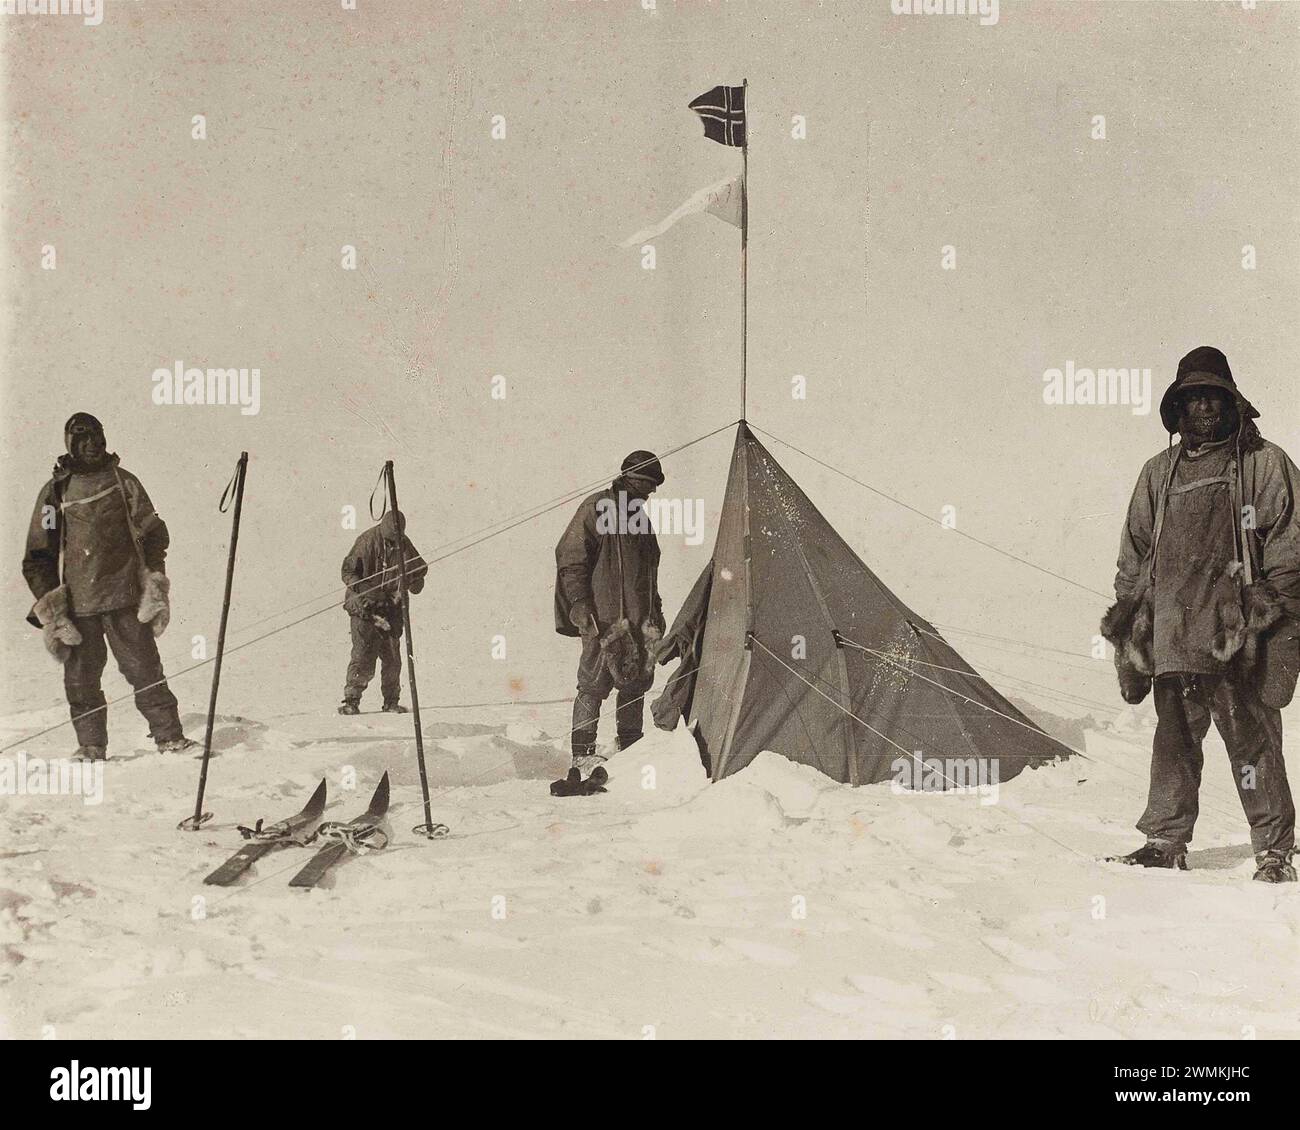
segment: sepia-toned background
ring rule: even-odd
[[[383,459],[393,458],[412,540],[426,552],[610,474],[632,447],[666,451],[739,416],[738,232],[710,216],[690,217],[657,239],[654,271],[618,242],[739,166],[740,153],[708,142],[685,103],[714,84],[750,82],[749,411],[751,421],[936,518],[951,505],[961,529],[1102,592],[1109,588],[1121,515],[1141,463],[1167,442],[1154,409],[1043,405],[1042,372],[1064,365],[1150,368],[1157,400],[1182,353],[1203,342],[1224,348],[1267,436],[1300,453],[1294,365],[1300,343],[1297,106],[1300,102],[1300,5],[1274,3],[1006,2],[992,27],[971,16],[894,16],[887,1],[810,3],[479,2],[287,0],[111,0],[98,28],[71,17],[3,17],[3,510],[3,711],[34,709],[60,701],[57,673],[22,618],[31,602],[18,570],[26,521],[73,410],[93,411],[170,526],[175,617],[161,648],[171,670],[188,662],[192,635],[215,634],[229,528],[216,503],[241,449],[252,456],[231,625],[236,643],[327,603],[354,532],[341,527],[342,507],[364,508]],[[551,631],[552,549],[569,506],[441,562],[413,611],[428,703],[565,696],[576,649]],[[772,443],[772,451],[884,581],[934,621],[1086,651],[1105,601],[970,544]],[[331,709],[346,665],[347,617],[336,609],[230,656],[222,704],[275,682],[288,704]],[[665,462],[665,494],[704,500],[709,529],[698,547],[665,536],[662,587],[670,617],[710,551],[731,439],[726,431]],[[261,368],[261,410],[153,406],[151,372],[175,364]],[[207,668],[175,681],[185,710],[206,702]],[[1107,663],[1097,663],[1088,692],[1117,702]],[[339,677],[323,685],[319,657],[333,651]],[[340,269],[343,246],[356,246],[358,270]],[[206,116],[206,141],[191,138],[193,115]],[[943,246],[956,248],[956,271],[940,269]],[[807,400],[791,399],[794,375],[807,378]],[[1105,115],[1106,140],[1092,140],[1093,115]],[[505,661],[489,654],[496,634],[507,638]],[[1002,659],[1032,677],[1033,661]]]

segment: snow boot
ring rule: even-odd
[[[78,761],[99,761],[106,760],[107,756],[106,747],[101,745],[80,745],[71,759]]]
[[[1153,840],[1147,842],[1144,846],[1124,856],[1110,857],[1109,861],[1120,862],[1127,865],[1154,868],[1173,869],[1187,871],[1186,846],[1162,841]]]
[[[198,747],[199,743],[192,739],[182,736],[180,738],[168,740],[159,740],[155,743],[159,753],[170,753],[181,752]]]
[[[407,708],[395,700],[390,702],[385,702],[382,707],[382,711],[391,713],[404,714],[409,712]]]
[[[345,700],[338,708],[338,714],[351,716],[359,714],[359,704],[351,700]]]
[[[1289,858],[1291,853],[1279,851],[1265,851],[1256,856],[1257,870],[1252,879],[1258,881],[1276,883],[1297,881],[1297,873]]]
[[[570,796],[587,795],[606,791],[604,786],[608,779],[608,774],[603,764],[606,759],[596,752],[596,745],[574,744],[572,752],[572,763],[566,778],[551,783],[551,795],[556,796]]]
[[[576,747],[573,752],[572,767],[578,770],[582,778],[587,778],[598,767],[603,766],[606,758],[596,752],[595,745],[588,747]]]

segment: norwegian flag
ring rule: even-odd
[[[706,137],[724,145],[742,147],[746,144],[745,86],[717,86],[690,102],[688,107],[698,114],[702,120]]]

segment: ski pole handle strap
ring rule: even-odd
[[[371,493],[369,501],[369,510],[372,520],[378,521],[387,511],[388,500],[386,491],[383,499],[383,503],[380,513],[376,514],[373,507],[375,493],[379,490],[380,484],[384,482],[386,468],[380,470],[379,476]]]
[[[233,499],[243,465],[242,458],[237,464],[232,476],[224,490],[219,503],[219,513],[225,513]]]

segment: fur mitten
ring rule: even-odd
[[[1263,581],[1242,587],[1239,564],[1234,562],[1216,585],[1216,634],[1212,651],[1216,658],[1228,664],[1234,680],[1256,687],[1264,705],[1279,708],[1288,704],[1294,692],[1300,656],[1293,633],[1283,630],[1286,608],[1281,595]]]
[[[640,648],[628,620],[622,617],[605,629],[600,638],[600,646],[604,663],[612,678],[615,686],[620,688],[636,683],[642,674],[642,657]]]
[[[663,631],[659,624],[651,619],[646,619],[641,626],[641,633],[644,650],[642,669],[642,674],[646,677],[653,677],[655,666],[657,660],[660,642],[663,636]]]
[[[61,585],[45,594],[34,604],[33,612],[41,624],[46,650],[61,664],[66,663],[72,649],[83,642],[79,631],[70,616],[67,588]]]
[[[1101,635],[1114,647],[1114,663],[1122,696],[1130,705],[1142,702],[1150,691],[1154,669],[1153,654],[1154,619],[1150,588],[1144,584],[1131,595],[1120,599],[1107,611],[1100,624]]]
[[[169,595],[170,581],[162,572],[152,570],[142,566],[139,574],[141,595],[136,619],[141,623],[150,624],[155,637],[161,636],[168,625],[170,617]]]
[[[1234,560],[1225,569],[1221,576],[1216,580],[1211,597],[1214,603],[1215,630],[1211,648],[1212,655],[1221,662],[1228,662],[1238,654],[1246,640],[1246,623],[1243,611],[1242,563]]]
[[[1243,591],[1243,598],[1245,622],[1245,638],[1240,654],[1241,671],[1246,674],[1253,672],[1260,657],[1263,640],[1281,622],[1285,612],[1285,607],[1280,595],[1263,581],[1246,587]]]

